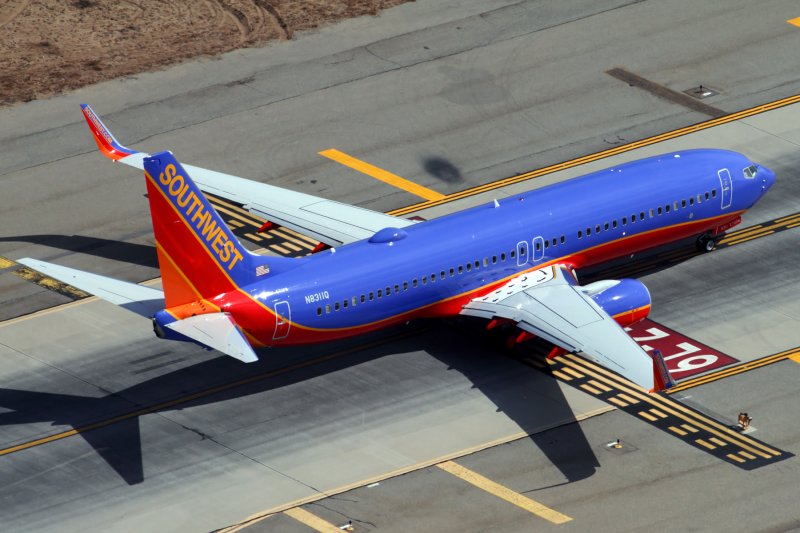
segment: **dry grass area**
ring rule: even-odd
[[[314,28],[343,19],[368,14],[374,15],[383,9],[404,3],[410,0],[0,0],[0,105],[9,105],[44,97],[113,78],[152,70],[198,56],[212,56],[239,48],[257,46],[272,40],[290,40],[295,32]]]

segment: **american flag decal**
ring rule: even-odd
[[[261,276],[269,273],[269,269],[268,265],[261,265],[255,268],[255,275],[257,276]]]

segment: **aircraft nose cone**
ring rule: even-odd
[[[775,173],[766,167],[760,166],[759,167],[757,175],[761,178],[762,182],[762,188],[765,192],[771,188],[774,184],[776,179]]]

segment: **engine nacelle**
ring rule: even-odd
[[[623,327],[639,322],[648,316],[651,306],[651,299],[649,291],[643,283],[634,279],[624,279],[620,280],[605,280],[593,283],[582,287],[583,292],[590,296],[602,309],[612,317]]]

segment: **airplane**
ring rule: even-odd
[[[660,353],[648,354],[622,329],[643,319],[650,313],[651,297],[645,285],[636,279],[604,280],[580,286],[575,270],[694,236],[700,249],[711,252],[723,232],[741,222],[741,216],[775,184],[775,173],[736,152],[717,149],[686,150],[649,157],[425,221],[405,219],[181,163],[169,151],[150,155],[122,146],[87,104],[81,105],[83,113],[100,151],[112,160],[144,171],[163,291],[28,258],[18,262],[150,318],[157,337],[194,342],[247,362],[257,361],[256,348],[324,342],[362,334],[422,317],[470,316],[484,318],[488,328],[510,323],[521,330],[520,340],[536,336],[554,345],[550,357],[569,352],[581,353],[652,393],[674,385]],[[252,254],[238,240],[202,193],[209,193],[237,203],[257,216],[312,237],[329,248],[298,259]]]

